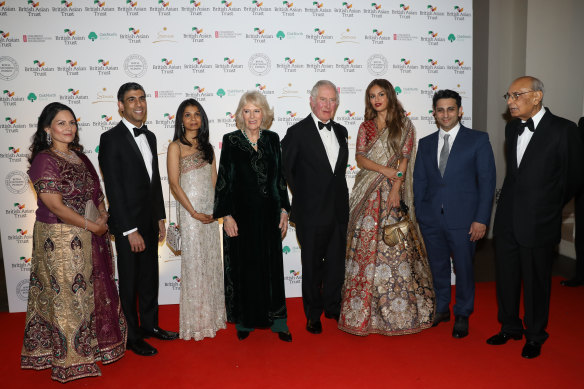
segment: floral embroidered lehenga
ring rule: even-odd
[[[391,181],[381,174],[374,171],[363,169],[358,172],[350,198],[350,217],[348,227],[345,280],[343,288],[339,329],[357,335],[376,333],[386,335],[398,335],[416,333],[431,326],[435,309],[435,300],[430,269],[414,216],[412,186],[412,174],[415,157],[415,129],[407,117],[400,144],[403,157],[409,160],[401,194],[401,198],[410,209],[409,215],[416,230],[409,234],[405,243],[390,247],[383,242],[383,226],[399,221],[402,215],[401,210],[388,207],[388,198],[392,185]],[[398,167],[399,158],[391,152],[388,143],[388,131],[377,129],[374,121],[366,121],[360,126],[357,139],[356,153],[384,166]]]

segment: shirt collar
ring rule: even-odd
[[[134,135],[133,130],[136,126],[135,126],[131,123],[125,118],[123,116],[122,121],[122,122],[130,132]],[[139,127],[137,128],[142,128],[144,124],[144,123]]]
[[[440,139],[443,139],[446,134],[450,135],[449,139],[452,141],[456,136],[460,128],[460,122],[458,122],[455,127],[454,127],[447,132],[440,128],[439,133]]]
[[[315,114],[312,112],[311,111],[311,115],[314,121],[316,126],[317,126],[317,130],[318,128],[318,123],[322,121],[321,120],[317,118]],[[326,124],[331,121],[330,120],[326,122],[323,123]]]
[[[540,110],[536,114],[531,117],[532,120],[534,125],[534,129],[537,129],[537,127],[539,123],[543,117],[546,111],[544,107],[542,106]],[[521,123],[525,123],[527,121],[522,120]]]

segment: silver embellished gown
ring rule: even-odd
[[[204,224],[194,218],[179,204],[179,221],[181,229],[182,251],[181,255],[180,326],[179,338],[187,340],[191,339],[200,340],[206,337],[214,337],[217,331],[226,328],[226,317],[224,293],[223,268],[220,250],[220,233],[217,221],[208,224]],[[214,190],[212,184],[212,165],[201,158],[203,153],[199,152],[180,158],[180,184],[194,208],[198,213],[213,214]]]

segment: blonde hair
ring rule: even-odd
[[[245,129],[245,122],[243,118],[243,109],[245,105],[252,104],[260,108],[262,115],[262,121],[260,127],[262,129],[269,129],[272,124],[274,117],[274,113],[273,108],[270,108],[266,97],[261,93],[257,91],[249,91],[244,93],[240,99],[235,115],[236,127],[241,130]]]

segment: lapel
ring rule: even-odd
[[[518,129],[520,124],[520,120],[517,120],[510,128],[509,143],[507,146],[508,148],[508,156],[509,160],[507,162],[511,167],[515,174],[518,168],[517,161],[517,149],[518,133]]]
[[[342,132],[335,122],[331,120],[332,124],[332,128],[337,139],[339,146],[339,150],[334,171],[335,172],[339,171],[339,169],[345,170],[347,166],[343,166],[343,161],[347,160],[345,154],[348,154],[348,149],[344,146],[347,145],[347,140],[342,133]]]
[[[136,142],[133,136],[122,121],[119,124],[119,128],[121,132],[122,136],[130,146],[135,158],[139,161],[141,161],[137,163],[142,167],[140,169],[145,176],[148,181],[150,181],[144,159]],[[148,143],[153,151],[151,140],[149,138],[148,133],[147,135]],[[155,157],[153,153],[153,162]]]
[[[529,160],[538,157],[538,151],[542,149],[544,145],[548,138],[547,134],[552,117],[551,113],[546,107],[546,112],[538,124],[536,129],[529,142],[527,146],[518,169],[519,171],[524,166],[529,164]],[[515,132],[514,138],[515,140],[515,161],[517,160],[516,155],[516,147],[518,135],[517,130],[522,122],[518,121]]]
[[[318,132],[319,131],[313,119],[310,113],[307,118],[303,119],[306,121],[305,126],[306,131],[305,136],[306,136],[308,145],[312,148],[312,155],[321,160],[319,163],[319,165],[323,164],[329,167],[329,171],[333,172],[331,167],[330,169],[330,163],[327,156],[325,147],[320,136]]]
[[[440,172],[438,166],[438,155],[437,155],[439,136],[439,131],[437,131],[429,136],[428,143],[430,150],[424,154],[430,157],[430,164],[434,173],[441,177]]]
[[[445,179],[450,169],[448,168],[455,166],[457,162],[457,156],[464,151],[467,141],[468,130],[463,126],[461,125],[454,141],[451,148],[448,159],[443,179],[444,177]]]

